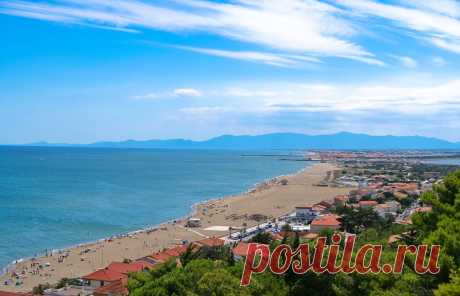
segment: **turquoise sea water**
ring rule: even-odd
[[[246,191],[256,183],[278,175],[293,173],[310,164],[309,162],[293,161],[283,161],[277,156],[264,157],[244,156],[245,152],[227,151],[201,151],[71,148],[4,147],[0,148],[0,268],[16,259],[33,256],[46,250],[66,247],[150,226],[188,214],[192,205],[197,202]],[[252,150],[250,154],[258,154]]]
[[[460,167],[460,159],[456,158],[447,158],[443,159],[435,159],[423,161],[427,163],[439,164],[444,165],[442,164],[449,165],[459,165]]]

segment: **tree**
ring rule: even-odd
[[[451,281],[448,283],[440,284],[437,290],[434,291],[435,296],[460,296],[460,270],[459,268],[456,272],[451,275]]]
[[[272,242],[272,238],[269,232],[260,232],[255,235],[255,236],[250,239],[250,243],[251,242],[263,244],[269,244]]]

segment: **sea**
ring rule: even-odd
[[[460,158],[441,158],[439,159],[434,159],[424,160],[423,162],[427,163],[445,165],[456,165],[460,166]]]
[[[59,249],[148,227],[189,214],[194,203],[245,192],[257,183],[279,175],[291,174],[311,165],[309,161],[296,161],[295,153],[284,151],[225,151],[130,149],[4,146],[0,150],[0,270],[15,260],[43,254],[46,250]]]

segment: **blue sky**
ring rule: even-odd
[[[374,134],[415,135],[432,136],[460,142],[460,3],[452,0],[425,1],[417,0],[374,1],[368,0],[272,0],[258,0],[213,1],[207,0],[131,1],[79,0],[31,1],[0,0],[0,22],[2,26],[0,53],[0,124],[4,127],[0,137],[0,144],[13,144],[40,141],[82,143],[104,140],[182,138],[203,139],[222,134],[258,134],[272,132],[299,132],[311,134],[321,134],[345,131]]]

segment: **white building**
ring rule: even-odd
[[[401,208],[401,206],[398,202],[394,201],[390,201],[383,204],[379,204],[374,207],[375,212],[381,217],[383,218],[388,215],[396,216],[398,212]]]

